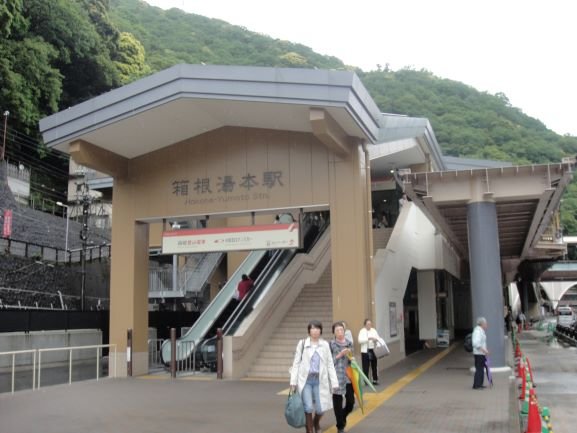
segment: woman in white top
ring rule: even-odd
[[[298,390],[302,397],[306,420],[306,433],[314,433],[321,433],[320,420],[324,412],[333,408],[332,394],[340,390],[339,383],[336,373],[331,349],[328,342],[321,338],[323,324],[319,321],[313,320],[308,325],[308,331],[309,337],[300,341],[297,345],[291,371],[290,385],[291,391]],[[313,419],[313,411],[315,414]]]
[[[358,342],[361,348],[362,364],[362,368],[365,375],[369,378],[369,367],[371,368],[372,376],[372,384],[378,385],[377,359],[373,350],[376,346],[380,338],[376,330],[372,326],[372,321],[367,318],[364,322],[364,326],[360,331],[358,337]]]

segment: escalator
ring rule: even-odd
[[[328,225],[328,218],[319,218],[319,214],[305,214],[301,224],[304,235],[302,249],[263,250],[251,252],[220,291],[195,323],[186,334],[177,340],[175,351],[177,361],[182,361],[192,356],[195,350],[202,355],[203,366],[215,369],[215,350],[216,330],[221,327],[225,333],[234,332],[267,292],[293,258],[299,252],[307,252],[321,235]],[[255,282],[253,287],[245,298],[239,304],[232,299],[237,285],[243,274],[247,274]],[[171,357],[171,341],[165,341],[162,346],[161,353],[163,363],[169,365]]]
[[[245,319],[257,306],[290,263],[297,253],[307,253],[311,250],[328,226],[328,218],[320,220],[314,218],[317,215],[310,214],[310,218],[303,219],[303,247],[299,250],[277,250],[267,265],[263,270],[256,281],[254,287],[221,326],[224,335],[233,335]],[[216,370],[216,328],[213,335],[206,338],[199,347],[200,355],[204,365],[214,371]]]

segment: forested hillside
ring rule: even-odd
[[[426,117],[430,120],[444,153],[448,155],[511,161],[519,164],[557,162],[564,156],[577,154],[577,137],[559,135],[549,130],[538,120],[530,117],[511,105],[504,94],[493,95],[478,91],[468,85],[438,77],[425,70],[404,69],[396,71],[383,68],[368,72],[345,64],[337,58],[320,54],[301,44],[276,39],[221,21],[183,12],[176,9],[164,11],[137,0],[14,0],[0,4],[0,110],[10,110],[10,130],[38,138],[37,123],[41,117],[92,97],[156,71],[181,63],[230,64],[355,70],[382,111],[386,112]],[[563,203],[563,222],[567,233],[577,234],[577,187],[573,184]],[[15,138],[8,148],[10,152],[26,152]],[[375,57],[386,58],[386,52]]]

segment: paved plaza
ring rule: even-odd
[[[119,433],[249,433],[254,432],[279,433],[295,431],[285,423],[283,412],[289,381],[229,380],[216,380],[214,375],[197,374],[173,380],[165,373],[136,378],[94,380],[64,385],[48,386],[40,390],[0,394],[1,433]],[[366,390],[364,415],[358,408],[350,415],[347,430],[352,433],[475,432],[519,432],[517,390],[510,371],[493,374],[494,386],[481,390],[472,390],[472,356],[463,350],[461,342],[446,349],[425,350],[411,355],[383,373],[376,393]],[[551,408],[553,432],[562,433],[572,431],[571,420],[577,398],[576,349],[558,343],[544,332],[528,331],[520,335],[521,349],[532,361],[539,404]],[[325,433],[336,433],[332,411],[323,418],[321,425]]]
[[[117,433],[180,433],[184,432],[205,433],[259,432],[276,433],[295,431],[285,423],[283,413],[288,382],[248,381],[216,380],[212,377],[194,376],[172,380],[163,374],[142,378],[102,380],[47,387],[35,392],[29,391],[0,395],[0,415],[3,433],[13,433],[41,431],[45,433]],[[494,374],[494,387],[479,391],[471,390],[472,378],[469,370],[473,358],[458,344],[448,349],[437,349],[420,352],[410,356],[381,375],[381,383],[376,393],[366,392],[364,415],[358,409],[350,415],[347,430],[353,433],[396,432],[509,432],[510,421],[510,373]],[[322,419],[321,426],[326,433],[335,433],[334,418],[331,412]]]

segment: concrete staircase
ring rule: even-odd
[[[386,249],[387,244],[393,231],[393,228],[382,228],[380,229],[373,229],[372,234],[373,232],[373,243],[374,253],[380,249]]]
[[[330,264],[316,283],[305,285],[291,308],[272,335],[247,374],[247,377],[290,380],[288,371],[292,364],[296,345],[299,340],[307,337],[307,326],[310,320],[320,320],[323,325],[323,335],[327,340],[332,338],[331,328],[332,324],[332,283],[331,268]]]

